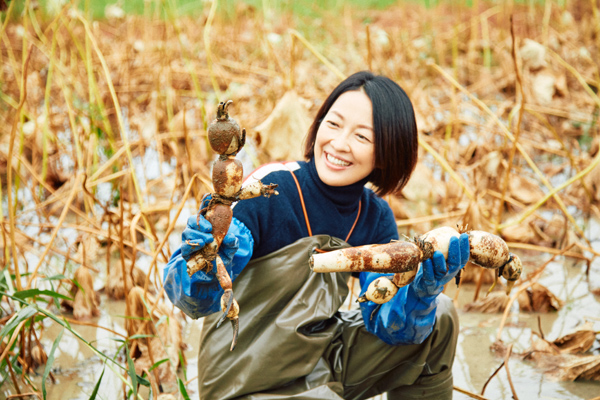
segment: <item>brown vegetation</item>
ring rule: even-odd
[[[170,257],[169,236],[178,234],[177,218],[184,207],[195,214],[202,194],[212,191],[210,168],[214,155],[207,142],[206,124],[214,118],[218,101],[233,98],[235,119],[249,132],[245,151],[238,157],[253,168],[268,161],[302,157],[297,153],[310,120],[329,91],[346,75],[367,68],[395,79],[410,95],[418,117],[420,160],[413,178],[400,194],[387,197],[398,220],[399,231],[409,236],[429,231],[438,224],[461,225],[498,234],[507,242],[511,251],[532,251],[591,261],[596,254],[577,220],[600,216],[600,153],[595,139],[600,131],[599,14],[596,2],[497,4],[478,2],[471,8],[448,1],[432,9],[412,4],[379,11],[352,9],[348,4],[335,11],[324,10],[321,18],[304,19],[285,12],[275,18],[241,2],[227,13],[212,13],[209,1],[200,16],[159,19],[131,15],[93,22],[69,5],[48,17],[39,9],[17,16],[11,1],[7,11],[13,16],[0,26],[0,130],[1,243],[3,263],[14,280],[1,290],[12,294],[35,288],[48,289],[47,278],[59,275],[57,293],[73,296],[74,318],[93,318],[98,315],[93,278],[106,279],[106,292],[119,299],[127,293],[129,315],[145,318],[144,322],[127,321],[127,334],[153,334],[153,338],[130,340],[137,371],[147,370],[157,382],[173,378],[181,346],[180,315],[165,308],[160,268]],[[42,325],[31,316],[4,336],[1,364],[20,353],[21,365],[31,365],[34,346],[23,346]],[[536,309],[542,299],[536,281],[543,267],[529,261],[517,292],[520,307]],[[469,266],[464,282],[489,283],[494,277]],[[512,302],[492,294],[484,309],[508,310]],[[568,377],[597,379],[598,360],[591,359],[591,367]],[[2,297],[2,307],[9,317],[21,312],[15,301]],[[11,381],[17,391],[26,385],[12,371]],[[545,304],[554,306],[561,301],[547,294]],[[162,358],[170,359],[151,372],[149,367]],[[169,323],[156,324],[160,316],[168,316]],[[3,313],[0,328],[10,320]]]

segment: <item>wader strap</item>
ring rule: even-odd
[[[297,179],[292,170],[288,171],[291,173],[294,180],[296,184],[298,190],[299,196],[303,211],[306,223],[309,236],[312,236],[312,232],[307,212],[302,193],[301,188]],[[358,210],[356,218],[345,240],[347,243],[358,221],[361,211],[361,201],[359,200]],[[320,252],[326,252],[319,249],[315,249],[315,251]]]

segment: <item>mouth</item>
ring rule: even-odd
[[[329,153],[325,153],[326,157],[326,160],[331,164],[338,167],[347,167],[351,165],[351,163],[336,157]]]

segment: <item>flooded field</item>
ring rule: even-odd
[[[173,308],[163,291],[162,269],[180,243],[186,219],[197,212],[203,194],[213,192],[211,168],[217,156],[208,143],[207,125],[216,117],[218,103],[232,98],[231,115],[247,132],[245,148],[237,155],[246,174],[263,163],[303,159],[303,138],[327,94],[348,75],[367,68],[399,83],[411,97],[417,121],[420,160],[408,184],[398,193],[384,197],[393,210],[400,233],[412,237],[442,224],[497,233],[523,261],[525,270],[512,291],[516,300],[507,308],[504,279],[488,298],[489,276],[472,269],[459,291],[451,284],[446,293],[456,301],[461,327],[454,371],[457,400],[485,390],[485,399],[555,399],[591,399],[600,396],[600,223],[600,30],[600,10],[596,1],[494,2],[490,1],[401,3],[382,9],[360,7],[357,1],[320,2],[302,13],[288,2],[223,0],[197,2],[196,12],[176,1],[143,1],[143,15],[127,15],[118,3],[107,5],[104,18],[94,18],[87,2],[0,2],[0,161],[0,398],[91,399],[153,399],[197,398],[196,372],[200,321],[191,320]],[[572,368],[583,356],[590,364]],[[509,348],[508,368],[500,367]],[[569,333],[582,327],[574,340]]]
[[[547,376],[533,362],[521,360],[518,354],[526,351],[541,330],[547,339],[551,340],[562,336],[585,321],[593,321],[596,330],[600,330],[600,297],[591,294],[589,288],[590,282],[600,282],[600,262],[592,263],[589,282],[586,276],[586,264],[562,257],[548,265],[540,282],[551,290],[565,304],[558,312],[540,313],[520,312],[516,303],[512,308],[507,323],[502,332],[501,339],[506,345],[513,344],[513,356],[509,363],[510,374],[517,394],[523,399],[562,399],[585,400],[597,397],[600,392],[600,382],[589,381],[561,382]],[[462,286],[457,299],[461,329],[453,372],[456,387],[479,394],[484,385],[502,362],[503,358],[492,351],[502,317],[501,313],[489,314],[464,311],[464,306],[472,302],[475,291],[474,283]],[[48,385],[48,399],[65,400],[87,400],[104,369],[103,380],[97,395],[99,399],[115,399],[123,395],[123,384],[117,375],[106,367],[101,359],[69,332],[65,332],[55,354],[56,358],[52,370],[57,382]],[[198,399],[196,385],[197,356],[202,319],[193,321],[188,318],[183,324],[183,341],[188,345],[184,353],[187,363],[184,370],[180,370],[180,376],[184,380],[191,400]],[[112,300],[103,295],[101,303],[101,316],[88,322],[106,327],[124,336],[128,333],[124,327],[125,302]],[[75,326],[76,330],[106,355],[119,353],[120,339],[115,333],[89,326]],[[484,397],[488,399],[508,400],[513,398],[506,373],[503,368],[487,385]],[[532,252],[521,252],[521,257],[530,268],[543,264],[550,256]],[[61,332],[57,324],[49,324],[42,343],[49,349],[54,339]],[[446,293],[453,298],[456,294],[456,288],[453,284],[448,286]],[[472,398],[455,390],[454,398],[462,400]],[[592,353],[600,354],[600,345],[596,339]],[[4,387],[0,397],[5,397],[12,391]],[[593,221],[590,229],[594,230],[600,227],[597,222]],[[173,243],[178,240],[179,232],[173,232]],[[593,243],[600,247],[600,239]],[[348,309],[348,303],[341,309]],[[484,286],[482,294],[488,289]]]

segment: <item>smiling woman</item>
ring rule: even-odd
[[[400,288],[393,299],[381,306],[371,301],[360,302],[360,310],[339,311],[348,293],[349,273],[314,273],[307,263],[313,251],[330,251],[350,246],[385,243],[399,239],[396,222],[390,207],[379,195],[395,192],[406,184],[417,161],[417,129],[412,105],[405,92],[390,79],[364,71],[350,76],[336,87],[322,105],[308,133],[305,150],[306,161],[266,165],[254,172],[250,178],[278,185],[279,195],[268,199],[261,197],[236,203],[224,251],[236,252],[225,266],[232,280],[239,306],[245,312],[239,316],[239,339],[234,352],[229,351],[230,338],[217,330],[222,292],[214,271],[200,271],[188,277],[185,258],[192,238],[197,246],[213,241],[210,224],[200,215],[191,217],[183,234],[181,248],[174,253],[164,271],[166,292],[173,303],[193,318],[205,316],[199,354],[198,377],[200,398],[305,399],[363,399],[386,391],[389,398],[447,399],[452,395],[452,367],[458,334],[457,316],[450,299],[440,293],[444,283],[452,279],[465,264],[464,251],[469,249],[467,235],[450,245],[448,269],[444,257],[426,270],[434,273],[417,275],[413,284]],[[361,272],[359,278],[363,293],[380,274]],[[377,192],[365,187],[367,181],[376,186]]]

